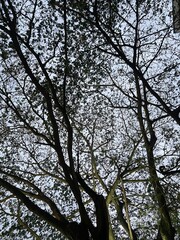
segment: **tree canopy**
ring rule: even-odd
[[[173,34],[173,24],[172,3],[168,1],[117,0],[113,1],[91,0],[62,1],[46,0],[0,0],[0,131],[1,135],[0,146],[0,239],[60,239],[85,240],[146,239],[167,240],[180,239],[180,217],[178,212],[180,208],[179,177],[180,170],[179,137],[180,113],[179,95],[180,69],[180,34]]]

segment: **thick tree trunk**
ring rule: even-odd
[[[151,183],[153,186],[154,190],[158,204],[158,208],[160,217],[160,222],[158,236],[158,240],[162,239],[163,240],[173,240],[175,235],[175,232],[170,219],[169,210],[167,206],[166,201],[163,190],[158,178],[155,167],[154,159],[151,147],[148,151],[148,159],[150,178]]]
[[[160,218],[159,232],[158,235],[160,235],[162,239],[163,240],[173,240],[174,238],[174,229],[172,225],[168,207],[167,206],[164,192],[157,175],[155,163],[154,152],[154,147],[157,140],[150,118],[150,116],[148,108],[148,103],[146,93],[146,87],[144,83],[143,84],[143,89],[144,105],[142,105],[142,95],[138,77],[135,72],[136,80],[136,85],[138,100],[138,119],[143,137],[145,144],[146,151],[147,155],[148,164],[150,177],[150,181],[153,187],[156,198],[158,203],[157,208],[159,212]],[[144,124],[143,117],[142,107],[143,107],[146,118],[148,130],[150,135],[150,137],[148,136],[147,131],[147,130]]]

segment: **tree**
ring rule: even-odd
[[[38,239],[102,239],[154,239],[171,240],[177,238],[180,234],[178,226],[179,217],[177,213],[179,208],[178,180],[179,174],[178,136],[179,114],[180,109],[177,99],[179,91],[177,87],[179,79],[179,40],[172,32],[172,18],[162,9],[169,9],[169,2],[161,1],[156,5],[148,1],[56,1],[18,0],[13,3],[9,0],[2,0],[0,7],[1,76],[0,95],[1,107],[0,111],[1,123],[1,160],[0,167],[1,205],[2,237]]]
[[[179,18],[180,12],[180,2],[176,0],[171,1],[173,2],[173,23],[174,31],[175,33],[180,31],[180,16]]]

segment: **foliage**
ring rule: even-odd
[[[102,239],[158,239],[177,239],[180,235],[178,211],[180,207],[179,182],[179,112],[180,108],[178,98],[179,94],[180,66],[179,61],[180,45],[179,34],[173,34],[171,7],[169,1],[135,1],[103,1],[99,0],[63,1],[18,0],[14,1],[2,0],[0,4],[0,114],[1,122],[0,131],[1,135],[0,146],[0,235],[2,239]]]

